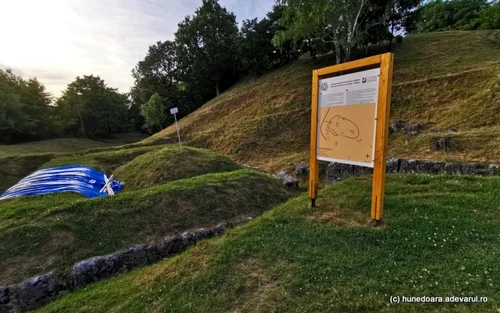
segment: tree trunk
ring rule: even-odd
[[[392,22],[391,29],[391,35],[389,41],[389,52],[393,51],[392,50],[392,44],[394,36],[394,25]]]
[[[336,64],[338,64],[342,63],[341,50],[340,46],[338,41],[334,43],[335,55],[336,60]]]
[[[220,95],[219,84],[219,79],[217,79],[216,82],[216,95],[218,96]]]
[[[85,137],[85,133],[84,126],[81,114],[81,112],[79,112],[79,116],[81,124],[82,132]]]
[[[350,61],[351,55],[351,48],[349,44],[345,49],[343,61],[346,62]]]

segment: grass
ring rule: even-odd
[[[469,162],[473,160],[477,162],[487,163],[499,163],[498,155],[500,152],[500,126],[493,127],[483,127],[469,130],[465,130],[454,133],[447,132],[446,130],[436,133],[425,133],[413,139],[406,143],[406,136],[399,134],[391,135],[390,140],[391,150],[393,154],[403,158],[412,159],[429,160],[450,161]],[[435,151],[431,150],[433,138],[441,136],[451,136],[453,141],[452,146],[445,151]]]
[[[73,153],[78,151],[82,151],[94,149],[98,149],[107,147],[128,144],[145,139],[148,135],[133,132],[135,133],[130,133],[114,134],[112,138],[95,140],[83,138],[62,138],[38,141],[11,145],[0,145],[0,157],[6,156],[30,154],[43,153]]]
[[[89,166],[111,175],[117,168],[126,164],[141,155],[156,150],[161,149],[162,146],[146,146],[142,147],[125,149],[117,149],[117,148],[105,151],[89,153],[84,153],[72,155],[66,155],[53,158],[41,166],[41,168],[46,168],[76,164],[81,164]]]
[[[57,139],[45,140],[25,143],[10,145],[0,145],[0,156],[19,155],[41,153],[56,153],[69,152],[82,151],[95,148],[99,148],[109,146],[105,143],[89,139],[81,138],[59,138]]]
[[[56,156],[53,154],[34,154],[32,155],[24,155],[16,156],[0,157],[0,193],[4,191],[16,183],[21,179],[38,169],[41,165],[47,162]]]
[[[50,153],[29,155],[29,154],[4,157],[0,157],[0,186],[0,192],[7,189],[29,174],[41,168],[46,168],[66,165],[79,164],[86,165],[108,174],[112,174],[114,170],[131,161],[138,156],[156,149],[160,149],[165,146],[143,146],[145,147],[127,148],[114,147],[113,149],[89,153],[87,151],[68,154],[54,154]]]
[[[137,142],[144,139],[148,137],[149,135],[143,133],[137,132],[131,132],[129,133],[122,133],[112,134],[112,138],[106,138],[100,139],[98,140],[107,144],[107,145],[111,145],[115,146],[120,145],[125,145]]]
[[[93,166],[102,171],[111,171],[117,168],[140,154],[155,149],[155,147],[145,147],[141,149],[126,150],[126,147],[116,147],[116,145],[128,143],[132,140],[144,139],[145,135],[137,133],[130,133],[126,134],[119,134],[114,138],[108,139],[104,142],[97,141],[81,138],[64,138],[34,142],[12,145],[0,145],[0,194],[23,178],[41,167],[45,167],[74,164],[85,164]]]
[[[395,64],[391,120],[403,119],[408,122],[419,122],[428,123],[430,128],[443,128],[456,127],[460,129],[464,144],[478,132],[499,134],[500,120],[496,118],[500,112],[500,31],[455,31],[413,35],[404,38],[403,43],[395,46]],[[229,157],[239,162],[275,171],[291,167],[300,162],[307,162],[310,137],[310,116],[311,70],[332,64],[332,58],[328,55],[322,57],[315,63],[312,59],[304,57],[289,65],[258,78],[245,80],[206,104],[179,122],[182,138],[192,146],[207,148]],[[490,161],[500,163],[500,141],[494,140],[485,145],[476,144],[466,145],[459,151],[451,151],[437,156],[458,160],[480,161],[487,155],[491,155]],[[414,156],[426,159],[430,157],[428,140],[422,140],[408,146],[402,141],[392,138],[389,155],[397,157]],[[168,142],[175,143],[176,131],[173,124],[161,132],[146,139],[141,143]]]
[[[242,167],[229,159],[208,150],[188,147],[184,147],[180,150],[178,146],[169,146],[159,150],[154,150],[137,157],[130,162],[120,167],[114,171],[115,178],[124,183],[125,190],[135,190],[166,183],[175,180],[188,178],[205,174],[227,172],[241,169]]]
[[[0,269],[0,286],[20,281],[30,276],[54,269],[66,269],[75,262],[93,256],[105,254],[140,243],[154,242],[169,234],[216,224],[221,221],[242,216],[256,216],[284,201],[290,196],[277,181],[265,175],[247,170],[240,170],[227,173],[209,174],[140,190],[122,193],[112,197],[88,199],[76,194],[67,193],[21,198],[0,202]]]
[[[310,209],[306,196],[291,200],[243,226],[231,231],[223,237],[204,241],[181,255],[69,294],[37,312],[329,312],[496,312],[500,307],[500,286],[497,282],[500,272],[497,264],[500,251],[500,211],[499,178],[410,175],[388,176],[384,227],[372,228],[369,222],[370,178],[351,179],[319,191],[318,208]],[[488,303],[418,303],[390,304],[389,296],[476,296],[488,297]]]
[[[500,31],[446,31],[411,35],[403,39],[403,44],[395,46],[395,70],[394,77],[395,83],[401,83],[468,71],[480,68],[498,67],[500,64]]]

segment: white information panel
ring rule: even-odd
[[[317,160],[336,162],[369,167],[373,167],[374,161],[376,122],[376,117],[379,89],[380,68],[377,68],[319,80],[318,103]]]

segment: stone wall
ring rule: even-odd
[[[212,228],[203,228],[190,232],[185,232],[177,236],[167,236],[160,244],[150,245],[139,245],[107,255],[93,257],[89,259],[77,262],[69,272],[58,272],[54,271],[38,276],[30,278],[17,285],[5,286],[0,286],[0,313],[17,313],[38,308],[51,301],[63,294],[120,273],[124,273],[185,251],[189,247],[204,239],[222,235],[228,229],[247,222],[253,218],[249,217],[219,224]]]
[[[471,163],[463,163],[413,160],[393,158],[392,157],[387,159],[386,173],[415,173],[438,174],[469,175],[493,176],[500,175],[500,165],[493,164]],[[330,185],[338,181],[344,180],[349,177],[354,177],[373,173],[373,169],[371,168],[332,162],[328,166],[326,176],[326,184]]]

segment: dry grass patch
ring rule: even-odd
[[[337,227],[350,227],[354,228],[361,227],[370,227],[371,220],[364,212],[354,211],[348,217],[343,213],[336,211],[329,211],[327,212],[317,213],[307,218],[310,220],[316,221],[328,224],[328,226]]]

